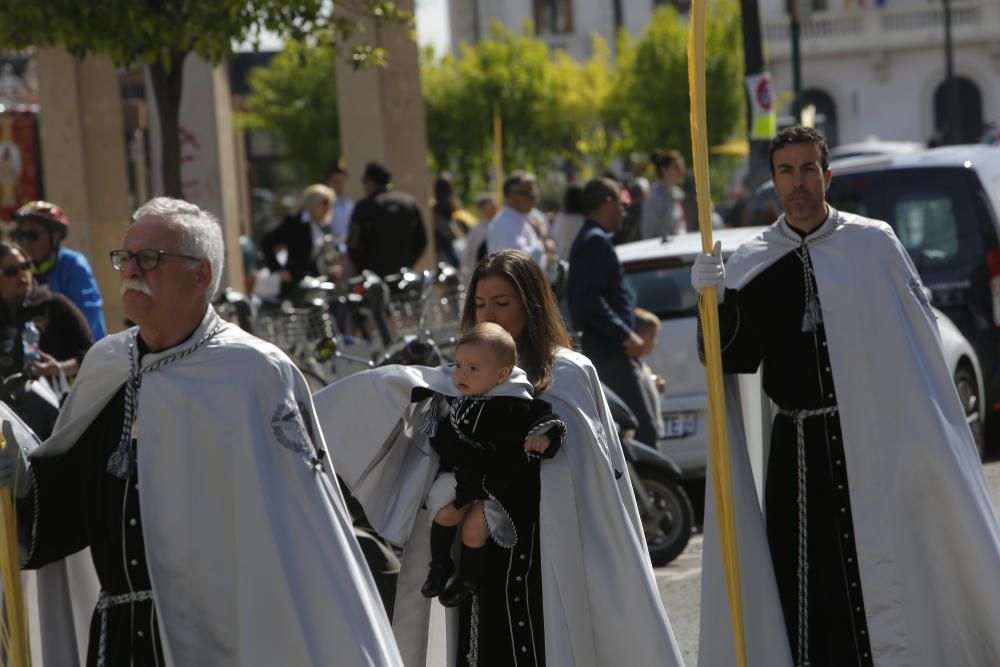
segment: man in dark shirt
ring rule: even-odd
[[[654,447],[658,438],[654,417],[642,396],[642,366],[637,356],[643,348],[643,340],[635,333],[634,300],[624,285],[624,270],[616,254],[612,241],[613,233],[621,227],[624,213],[619,187],[612,179],[600,178],[587,182],[583,192],[583,204],[586,220],[571,249],[567,296],[573,326],[582,333],[582,351],[592,360],[602,381],[620,396],[637,416],[639,423],[635,439]]]
[[[422,217],[416,202],[410,195],[388,188],[391,178],[389,171],[382,165],[372,162],[366,167],[363,177],[363,183],[367,196],[358,202],[354,209],[351,219],[347,244],[349,255],[357,271],[370,270],[381,276],[397,273],[401,267],[413,267],[421,256],[427,244],[427,238]]]

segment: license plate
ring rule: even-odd
[[[696,433],[697,421],[697,413],[693,412],[677,412],[663,414],[664,424],[664,431],[663,438],[681,438],[691,436]]]

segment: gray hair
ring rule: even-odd
[[[135,211],[132,217],[134,223],[146,218],[159,218],[181,227],[181,244],[180,253],[206,259],[210,264],[212,273],[210,287],[206,293],[206,301],[210,302],[218,289],[221,279],[225,256],[225,251],[221,223],[215,216],[193,204],[179,199],[164,197],[155,197]]]

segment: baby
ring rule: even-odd
[[[486,539],[491,536],[499,546],[509,548],[516,544],[521,507],[533,501],[537,509],[538,460],[552,457],[561,445],[566,426],[552,414],[549,403],[526,395],[514,396],[495,391],[510,375],[516,362],[516,346],[510,334],[497,324],[483,323],[478,325],[459,339],[455,351],[453,382],[460,395],[452,399],[447,415],[439,425],[430,443],[440,457],[443,471],[454,470],[455,477],[440,475],[429,497],[440,494],[444,485],[454,489],[454,500],[438,511],[431,528],[431,565],[421,593],[427,597],[437,597],[444,606],[457,606],[474,594],[486,567]],[[455,534],[461,524],[462,545],[459,574],[450,585],[446,584],[456,568],[450,556]]]

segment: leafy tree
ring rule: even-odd
[[[250,92],[246,100],[247,110],[238,117],[239,122],[250,128],[271,130],[282,139],[293,159],[292,166],[298,181],[302,183],[313,182],[335,163],[340,154],[339,127],[335,78],[336,48],[326,39],[312,45],[300,40],[287,41],[284,49],[266,66],[253,69],[249,75]]]
[[[603,151],[605,144],[599,123],[603,97],[610,89],[611,70],[606,46],[600,42],[595,43],[595,57],[582,66],[558,51],[553,59],[545,42],[534,37],[529,23],[521,36],[497,23],[492,24],[489,36],[473,46],[462,44],[458,58],[448,55],[436,61],[425,51],[421,77],[425,96],[429,148],[435,169],[451,169],[463,188],[483,188],[493,163],[493,109],[499,110],[503,132],[503,157],[505,169],[529,169],[537,172],[555,167],[571,167],[585,164],[596,145]]]
[[[137,63],[147,65],[161,123],[164,186],[167,194],[181,196],[178,120],[183,80],[183,63],[191,52],[214,64],[231,55],[234,42],[256,41],[264,30],[300,39],[319,30],[343,39],[356,31],[359,18],[371,17],[378,21],[409,21],[409,13],[401,11],[392,0],[344,0],[333,3],[325,0],[102,0],[98,2],[74,0],[4,0],[0,5],[0,42],[15,47],[58,45],[79,57],[90,53],[107,55],[118,65]],[[369,44],[353,49],[350,57],[355,66],[384,61],[387,54]]]
[[[645,31],[635,41],[623,36],[620,40],[614,88],[610,96],[605,115],[606,122],[618,130],[622,151],[646,153],[657,147],[678,149],[690,159],[691,154],[687,52],[687,21],[682,22],[674,6],[662,6],[655,11]],[[707,132],[710,145],[721,144],[738,134],[744,120],[742,37],[738,4],[733,0],[711,0],[706,28]]]

